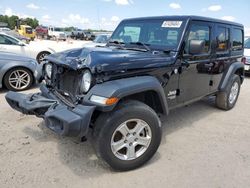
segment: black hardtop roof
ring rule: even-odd
[[[159,16],[147,17],[133,18],[125,19],[125,21],[134,20],[143,20],[160,19],[169,19],[174,20],[172,19],[181,20],[191,20],[202,21],[213,22],[225,24],[237,26],[241,27],[245,27],[242,24],[230,21],[229,21],[218,19],[207,17],[200,16],[188,15],[175,15],[173,16]]]

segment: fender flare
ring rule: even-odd
[[[127,97],[134,94],[142,93],[148,91],[154,91],[158,95],[164,115],[168,114],[169,110],[164,90],[160,83],[155,77],[151,76],[141,76],[137,77],[134,77],[126,78],[110,81],[95,85],[87,94],[83,99],[83,103],[90,105],[94,105],[97,106],[97,110],[104,111],[109,111],[113,110],[116,105],[116,104],[110,106],[102,105],[90,101],[91,96],[94,95],[100,96],[108,98],[117,97],[119,100],[125,97]]]
[[[244,77],[244,65],[240,62],[234,62],[236,63],[232,63],[227,70],[222,79],[219,86],[219,91],[221,91],[225,90],[226,87],[232,76],[233,75],[237,72],[241,79],[242,84],[243,83]]]

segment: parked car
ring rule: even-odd
[[[62,28],[57,27],[53,27],[51,25],[48,29],[48,37],[55,40],[61,40],[65,41],[67,38],[65,33]]]
[[[89,31],[85,31],[85,40],[94,40],[95,39],[95,35],[91,32]]]
[[[76,30],[71,31],[70,36],[70,38],[77,40],[79,39],[82,40],[86,39],[87,36],[83,30],[79,29],[74,29]]]
[[[22,55],[6,52],[4,52],[0,51],[0,87],[1,89],[4,85],[7,89],[14,91],[22,91],[30,88],[35,81],[35,78],[38,74],[36,70],[38,64],[37,64],[36,60]]]
[[[250,38],[248,38],[245,40],[244,49],[244,56],[245,56],[243,60],[243,63],[245,64],[244,68],[245,66],[245,71],[246,73],[250,73]]]
[[[19,34],[19,33],[13,30],[9,30],[11,31],[4,31],[0,32],[0,33],[4,33],[18,39],[19,40],[26,43],[27,44],[29,44],[30,40],[30,38],[24,36]]]
[[[1,28],[0,26],[0,32],[12,31],[8,28],[6,27]]]
[[[110,38],[111,36],[111,34],[101,34],[97,35],[95,39],[91,42],[84,44],[83,47],[92,47],[101,46],[105,46]]]
[[[47,61],[44,65],[43,72],[45,84],[41,86],[41,93],[32,95],[10,92],[5,96],[11,107],[25,114],[33,114],[44,118],[46,126],[56,133],[63,136],[84,137],[91,131],[97,155],[113,168],[122,171],[134,169],[146,163],[156,152],[161,142],[161,136],[162,132],[161,117],[167,116],[171,110],[188,104],[210,95],[215,96],[215,103],[217,107],[226,111],[232,109],[236,104],[244,77],[244,66],[241,60],[243,56],[243,38],[244,34],[243,25],[237,23],[215,19],[195,16],[166,16],[162,17],[153,17],[130,19],[123,20],[113,33],[109,42],[105,47],[72,49],[64,52],[50,55],[46,57]]]
[[[46,47],[46,48],[32,44],[26,44],[23,42],[14,37],[11,36],[4,33],[0,33],[0,51],[11,52],[19,54],[28,56],[29,57],[34,58],[40,63],[43,61],[44,57],[50,54],[55,52],[52,48]]]
[[[35,33],[32,28],[33,27],[31,27],[27,25],[20,25],[18,29],[18,33],[21,35],[25,36],[26,37],[31,39],[29,40],[34,40],[35,38]]]

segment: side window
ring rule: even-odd
[[[187,53],[189,51],[188,47],[189,49],[189,44],[190,40],[204,40],[205,42],[205,46],[204,53],[208,53],[210,49],[210,28],[209,26],[201,25],[197,25],[195,24],[191,26],[186,43],[185,49],[185,53]]]
[[[240,29],[233,29],[232,33],[233,41],[233,46],[232,50],[242,50],[243,48],[243,31]]]
[[[227,51],[229,46],[229,30],[225,27],[218,27],[217,29],[216,36],[217,48],[217,52]]]
[[[139,41],[140,34],[141,28],[139,27],[130,27],[126,26],[128,27],[124,27],[124,31],[122,31],[119,35],[122,39],[124,43],[137,42]]]
[[[0,37],[0,44],[5,44],[5,39],[1,34]]]
[[[0,44],[7,45],[12,45],[13,44],[11,40],[9,40],[6,36],[0,35]]]

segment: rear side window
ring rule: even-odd
[[[225,27],[218,27],[217,30],[216,35],[217,47],[217,51],[219,52],[223,51],[227,51],[229,46],[229,29]]]
[[[233,41],[233,48],[231,49],[236,50],[242,50],[243,48],[243,31],[240,29],[233,29],[232,33]]]
[[[186,44],[186,46],[185,51],[188,52],[189,50],[188,48],[190,40],[204,40],[205,42],[205,48],[204,52],[207,53],[209,52],[210,48],[210,28],[209,26],[201,25],[192,25],[190,29],[190,30]]]

